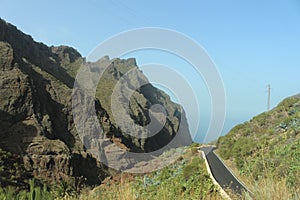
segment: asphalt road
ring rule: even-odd
[[[236,193],[237,193],[241,194],[243,190],[247,192],[247,190],[231,173],[222,162],[215,154],[213,151],[216,148],[212,147],[203,147],[200,149],[204,152],[209,165],[212,173],[214,177],[221,187],[224,189],[230,188],[231,189]]]

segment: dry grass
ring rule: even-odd
[[[267,177],[254,182],[254,184],[252,185],[250,185],[250,187],[254,194],[255,199],[260,200],[270,199],[275,200],[283,200],[292,199],[292,195],[286,185],[286,180],[284,179],[279,180],[275,180],[271,177]]]
[[[252,184],[248,185],[248,189],[250,189],[253,193],[254,194],[245,193],[241,196],[233,193],[233,192],[228,190],[226,191],[230,197],[234,200],[287,200],[299,200],[300,196],[299,191],[297,192],[291,192],[289,188],[286,185],[286,181],[285,179],[275,180],[271,177],[266,177],[259,180],[253,181]]]
[[[210,181],[204,169],[204,162],[199,158],[198,151],[194,154],[193,149],[190,149],[185,152],[183,160],[177,162],[167,168],[165,168],[157,173],[147,174],[146,178],[142,176],[130,176],[122,173],[119,178],[113,177],[109,178],[100,186],[91,191],[87,190],[81,193],[80,200],[87,200],[105,199],[110,200],[145,200],[192,200],[196,199],[211,200],[221,200],[222,198],[218,191]]]
[[[287,186],[287,182],[286,178],[282,178],[278,179],[268,173],[268,169],[264,169],[264,174],[261,178],[257,180],[253,177],[240,174],[236,166],[232,161],[228,160],[223,160],[224,162],[234,175],[245,184],[245,186],[254,194],[244,194],[241,196],[236,195],[232,191],[228,190],[226,191],[233,200],[238,200],[242,199],[247,200],[253,199],[258,200],[268,200],[266,199],[275,200],[300,200],[300,189],[292,189]]]
[[[92,192],[80,195],[80,200],[105,200],[135,200],[142,199],[137,197],[136,198],[136,194],[135,190],[134,185],[128,182],[122,184],[116,185],[106,189],[100,193],[96,193]],[[182,196],[176,196],[174,199],[174,194],[171,194],[169,189],[166,187],[164,188],[160,188],[158,192],[159,192],[159,197],[154,198],[156,199],[150,197],[149,200],[171,200],[169,199],[176,200],[184,200],[186,199]],[[210,194],[205,197],[205,200],[222,200],[221,196],[217,194]]]
[[[235,194],[229,190],[225,190],[233,200],[288,200],[299,200],[300,196],[299,189],[297,191],[296,187],[293,191],[286,185],[286,178],[278,179],[268,174],[268,170],[265,170],[264,176],[258,180],[255,180],[253,177],[249,176],[240,175],[234,165],[230,165],[230,167],[235,174],[245,182],[247,188],[254,194],[244,194],[241,196]],[[135,181],[131,181],[126,178],[121,177],[121,179],[118,183],[114,184],[103,185],[97,188],[92,191],[88,191],[80,196],[80,199],[85,200],[89,199],[90,200],[102,199],[113,200],[134,200],[141,199],[138,194],[144,190],[136,186],[134,182]],[[182,196],[180,196],[181,193],[174,194],[174,190],[170,190],[172,183],[169,185],[160,185],[163,187],[157,188],[157,196],[148,198],[146,199],[169,200],[171,196],[174,200],[178,199],[179,200],[186,199]],[[211,193],[206,196],[205,199],[210,200],[218,200],[222,199],[220,195],[216,193]]]
[[[135,197],[134,188],[131,183],[127,182],[124,183],[120,184],[112,185],[108,187],[107,186],[99,188],[90,192],[88,192],[82,193],[79,199],[82,200],[96,200],[100,199],[111,200],[133,200],[138,199]]]
[[[264,178],[257,181],[253,181],[253,184],[248,185],[248,187],[252,192],[254,194],[245,193],[241,195],[238,195],[234,193],[230,190],[226,190],[227,194],[231,197],[232,200],[299,200],[300,196],[299,191],[297,194],[296,192],[292,193],[291,192],[286,185],[286,180],[284,179],[279,180],[275,180],[271,177],[267,177],[269,178]]]

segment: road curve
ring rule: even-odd
[[[213,175],[216,180],[223,189],[225,189],[229,188],[235,192],[235,193],[242,194],[242,191],[248,191],[226,167],[220,159],[215,154],[213,151],[216,147],[208,146],[206,147],[202,147],[201,150],[203,151],[205,155],[210,168]]]

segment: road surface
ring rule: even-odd
[[[210,147],[202,147],[201,149],[205,154],[207,160],[212,173],[214,177],[221,187],[224,189],[230,188],[231,189],[236,193],[241,194],[243,190],[248,191],[235,177],[226,167],[221,160],[217,157],[213,151],[216,148],[214,147],[208,146]]]

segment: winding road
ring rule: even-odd
[[[246,188],[229,170],[220,159],[214,152],[215,147],[209,146],[205,147],[200,148],[204,153],[208,162],[209,166],[214,177],[221,187],[224,189],[230,188],[232,190],[236,193],[241,194],[243,190],[248,191]]]

